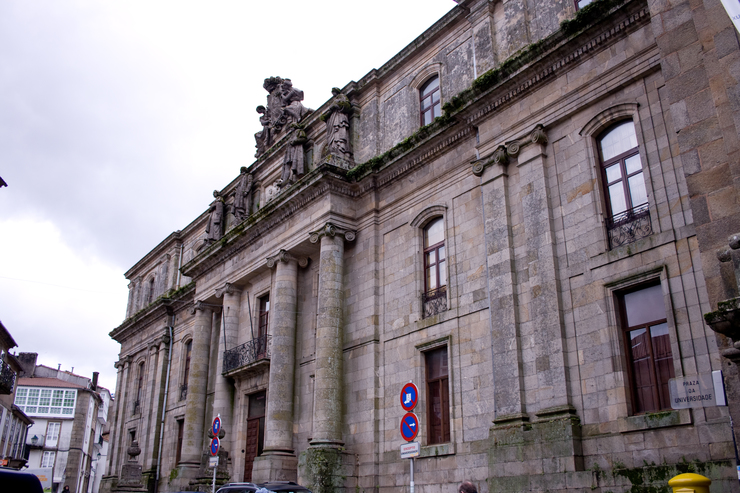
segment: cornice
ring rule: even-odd
[[[168,297],[162,296],[146,307],[127,319],[118,327],[112,330],[109,334],[110,337],[120,343],[142,330],[146,330],[151,324],[156,322],[165,316],[180,312],[192,304],[195,292],[195,282],[190,284],[174,292]]]
[[[588,41],[579,43],[578,39],[584,36],[584,32],[566,40],[560,31],[544,42],[550,45],[550,49],[512,76],[503,80],[477,98],[475,100],[490,99],[494,93],[500,93],[481,107],[470,112],[465,118],[467,125],[474,125],[487,115],[514,100],[522,94],[560,74],[585,57],[603,49],[612,39],[621,39],[637,27],[650,22],[650,14],[647,6],[643,4],[642,8],[631,7],[635,10],[619,16],[615,15],[609,27],[595,35],[591,34],[593,30],[602,24],[598,23],[585,32],[585,36],[592,35]],[[564,52],[555,62],[546,62],[558,49]],[[617,9],[624,8],[629,9],[633,2],[629,0]],[[505,92],[500,91],[505,87]],[[572,47],[575,41],[576,46]]]
[[[128,270],[124,275],[128,280],[143,267],[152,262],[157,260],[165,254],[167,254],[172,247],[175,246],[179,247],[183,240],[183,235],[181,230],[177,230],[169,235]]]
[[[301,212],[311,203],[327,194],[341,195],[355,199],[359,194],[359,187],[346,181],[346,174],[343,170],[327,165],[321,165],[279,195],[258,212],[227,232],[222,239],[205,249],[181,268],[182,273],[194,280],[215,266],[233,257],[265,235],[276,226],[297,213]]]

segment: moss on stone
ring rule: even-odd
[[[315,493],[332,493],[336,490],[342,488],[344,484],[345,477],[342,473],[342,453],[340,449],[330,448],[310,448],[303,453],[301,458],[305,476],[307,480],[306,486]]]
[[[695,473],[710,476],[715,468],[730,466],[730,460],[710,461],[706,462],[695,460],[690,462],[684,458],[677,464],[657,464],[644,462],[644,465],[640,467],[628,468],[616,462],[612,473],[613,477],[627,479],[631,485],[630,493],[670,493],[671,489],[668,485],[668,480],[680,474],[689,473]]]

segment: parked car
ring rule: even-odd
[[[33,474],[19,471],[12,469],[0,468],[0,483],[2,491],[12,492],[35,493],[43,493],[42,485],[38,477]]]
[[[279,493],[312,493],[309,489],[290,481],[273,481],[264,483],[257,484],[245,482],[237,483],[230,483],[219,488],[216,493],[253,493],[262,488],[266,489],[272,492]]]

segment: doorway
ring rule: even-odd
[[[262,391],[257,393],[249,395],[246,439],[244,477],[243,481],[248,482],[252,482],[252,469],[255,458],[262,453],[264,441],[264,433],[266,402],[266,391]]]

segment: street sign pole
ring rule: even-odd
[[[410,380],[407,384],[402,387],[400,398],[400,402],[403,409],[408,412],[403,417],[401,421],[400,430],[402,437],[408,442],[412,442],[418,433],[418,420],[416,416],[412,411],[415,407],[418,401],[419,394],[418,389]],[[402,446],[401,453],[402,459],[410,454],[410,493],[414,493],[414,458],[419,452],[419,448],[418,443],[410,443],[406,446]],[[414,445],[417,449],[409,449],[406,447]]]
[[[410,458],[410,493],[414,493],[414,457]]]
[[[212,425],[212,431],[214,435],[214,440],[216,441],[215,454],[214,453],[214,448],[212,442],[211,449],[211,455],[216,456],[216,464],[213,469],[212,493],[216,493],[215,492],[216,475],[218,467],[218,451],[220,444],[218,437],[219,432],[221,428],[220,412],[214,419]]]

